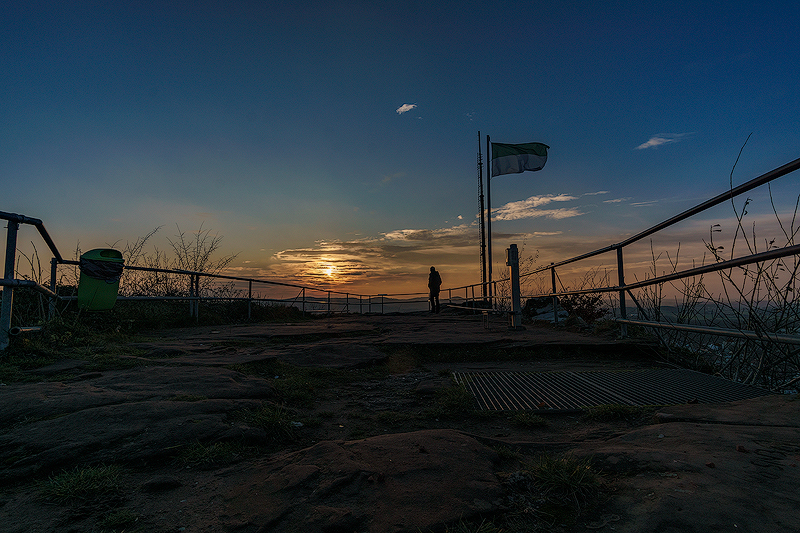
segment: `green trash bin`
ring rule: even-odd
[[[78,308],[89,310],[107,310],[112,308],[116,302],[120,279],[124,266],[124,261],[121,253],[113,249],[95,249],[82,254],[80,258],[80,276],[78,288]]]

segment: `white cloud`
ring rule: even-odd
[[[563,202],[576,200],[579,197],[563,194],[559,195],[554,195],[532,196],[525,200],[515,202],[511,202],[493,210],[493,220],[514,220],[543,217],[555,219],[560,219],[578,216],[584,214],[576,208],[538,209],[553,202]]]
[[[658,134],[654,135],[646,142],[636,147],[637,150],[651,148],[655,148],[662,145],[674,143],[679,141],[688,134],[685,133],[681,134],[671,134],[667,133],[665,134]]]
[[[403,104],[403,105],[399,107],[396,111],[398,114],[402,114],[407,112],[417,107],[417,104]]]
[[[632,198],[630,197],[622,197],[624,198],[620,198],[608,200],[604,200],[603,203],[619,203],[630,200]]]

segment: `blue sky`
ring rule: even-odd
[[[77,2],[20,2],[0,7],[0,117],[0,175],[4,184],[0,209],[42,219],[63,253],[131,242],[162,225],[152,243],[163,249],[176,232],[209,229],[223,237],[221,254],[237,254],[231,273],[339,286],[364,294],[423,291],[429,265],[439,267],[447,287],[479,281],[476,154],[479,131],[499,143],[544,142],[552,148],[543,171],[492,179],[495,272],[504,270],[504,249],[513,241],[544,264],[616,242],[723,191],[740,148],[752,132],[734,174],[734,185],[800,157],[800,49],[796,36],[800,10],[798,2],[313,2]],[[709,222],[730,220],[729,208],[678,229],[657,246],[701,249]],[[788,176],[775,191],[780,212],[791,212],[799,189],[798,177]],[[768,215],[771,208],[763,198],[758,208]],[[21,234],[21,247],[36,234]]]

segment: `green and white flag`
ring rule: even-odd
[[[540,143],[508,144],[497,143],[491,143],[492,147],[492,160],[491,173],[492,177],[504,174],[515,173],[521,173],[525,171],[537,171],[543,168],[547,160],[547,151],[550,146]]]

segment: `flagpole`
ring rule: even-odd
[[[478,169],[479,191],[480,225],[480,250],[481,272],[482,298],[486,302],[487,295],[486,272],[486,251],[485,228],[484,196],[483,189],[483,162],[481,148],[481,137],[479,130],[478,135]]]
[[[492,249],[491,238],[492,234],[491,227],[491,203],[490,186],[492,170],[492,157],[490,139],[489,135],[487,135],[487,159],[488,163],[487,168],[486,190],[487,194],[487,240],[488,284],[488,296],[492,302],[493,291],[492,284]],[[491,307],[494,307],[493,302]]]

